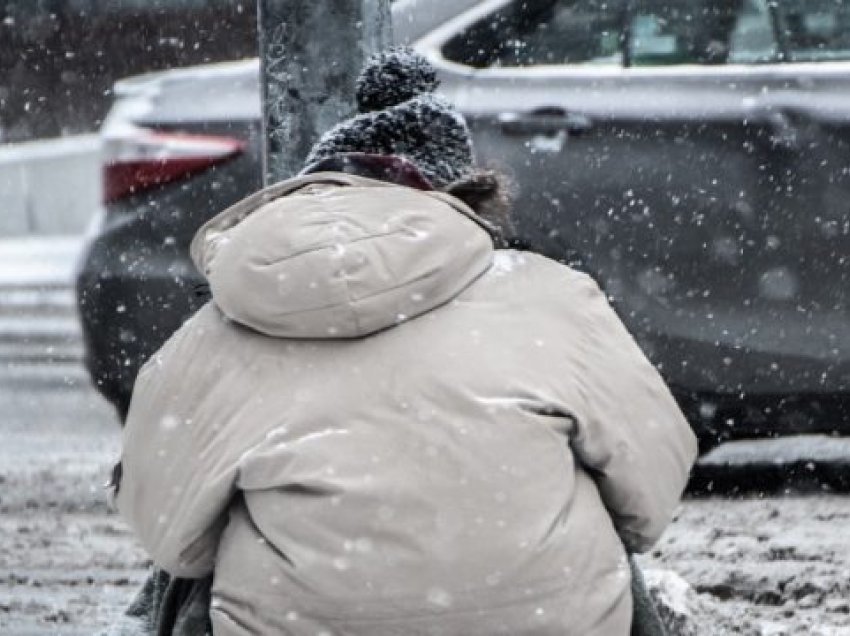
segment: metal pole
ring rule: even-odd
[[[355,111],[354,81],[368,55],[392,43],[390,0],[258,0],[258,25],[261,74],[260,78],[263,120],[263,140],[262,167],[264,184],[274,183],[297,173],[313,144],[322,133]]]

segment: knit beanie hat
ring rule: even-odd
[[[435,69],[424,57],[407,47],[396,47],[371,56],[356,82],[356,98],[359,114],[337,125],[323,135],[311,150],[306,161],[307,166],[341,153],[360,153],[400,156],[412,162],[434,187],[441,188],[470,173],[473,167],[472,145],[469,130],[462,116],[442,97],[433,93],[438,83]]]

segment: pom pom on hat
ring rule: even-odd
[[[359,112],[363,113],[380,110],[394,106],[424,93],[432,93],[439,84],[435,70],[425,57],[408,47],[399,47],[374,54],[369,59],[356,81],[356,99]]]

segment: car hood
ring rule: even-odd
[[[228,318],[269,336],[293,338],[351,338],[365,336],[413,318],[449,301],[490,266],[494,247],[484,225],[464,203],[444,193],[417,190],[356,176],[333,173],[317,173],[277,183],[237,203],[205,224],[197,233],[191,245],[192,260],[208,280],[214,302]]]

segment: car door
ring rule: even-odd
[[[588,270],[608,292],[619,312],[646,351],[674,386],[693,391],[731,394],[849,390],[848,343],[850,336],[845,292],[848,267],[846,144],[848,64],[797,64],[787,55],[785,4],[757,0],[686,0],[675,4],[653,0],[516,0],[488,2],[421,44],[443,70],[445,89],[467,114],[480,161],[512,176],[518,191],[515,209],[516,232],[536,250]]]

